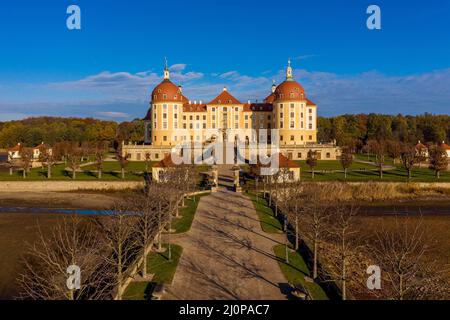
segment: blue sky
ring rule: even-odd
[[[373,112],[415,114],[425,112],[450,113],[450,0],[415,1],[411,0],[384,1],[348,0],[275,0],[204,1],[198,0],[147,1],[141,0],[58,0],[15,0],[1,3],[0,10],[0,120],[15,119],[38,115],[89,116],[120,121],[145,116],[151,90],[160,81],[164,58],[168,57],[174,82],[183,85],[185,94],[192,100],[207,101],[219,93],[224,85],[242,101],[262,99],[269,93],[272,81],[282,82],[287,58],[292,57],[296,77],[305,88],[309,97],[318,104],[320,114],[327,116],[346,113]],[[69,31],[66,27],[66,8],[73,3],[79,5],[82,12],[82,31]],[[382,12],[382,31],[371,31],[366,28],[366,9],[371,4],[380,5]]]

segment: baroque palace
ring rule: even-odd
[[[166,63],[163,81],[153,89],[151,96],[150,108],[145,119],[145,144],[124,142],[122,148],[123,154],[128,156],[132,161],[143,161],[147,159],[154,161],[160,161],[173,152],[175,147],[181,144],[196,143],[204,146],[216,142],[228,142],[245,141],[246,146],[255,141],[266,140],[267,148],[276,144],[277,151],[291,160],[305,160],[309,151],[315,151],[319,160],[335,160],[340,154],[340,149],[333,143],[322,144],[317,142],[317,105],[309,100],[303,86],[293,79],[293,70],[289,60],[285,81],[278,85],[273,85],[267,96],[262,103],[243,103],[234,97],[226,88],[216,97],[207,103],[191,100],[184,96],[182,87],[174,84],[170,79],[170,71]],[[271,136],[274,131],[276,136]]]

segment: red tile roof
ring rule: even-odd
[[[15,146],[7,150],[13,152],[19,151],[19,152],[23,149],[23,145],[20,144],[20,143]]]
[[[316,104],[312,102],[312,101],[307,98],[306,100],[307,102],[307,106],[316,106]]]
[[[278,153],[279,161],[279,168],[300,168],[300,165],[293,161],[288,159],[287,157],[280,153]],[[262,164],[258,161],[257,167],[269,167],[269,165],[264,165]]]
[[[210,102],[209,101],[208,105],[215,105],[234,104],[240,104],[242,103],[238,100],[227,91],[225,89],[223,92]]]
[[[446,150],[450,150],[450,146],[444,143],[440,145],[442,146],[441,147]]]
[[[172,156],[173,155],[169,154],[161,161],[152,167],[157,168],[166,168],[175,167],[176,165],[172,160]]]

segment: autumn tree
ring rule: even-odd
[[[353,154],[350,147],[344,147],[342,151],[342,153],[340,161],[342,167],[344,171],[345,179],[347,179],[347,173],[348,169],[352,166],[354,158]]]
[[[438,179],[440,179],[440,175],[441,171],[443,171],[447,169],[448,165],[448,160],[446,150],[444,149],[440,146],[433,146],[430,150],[430,169],[435,171],[436,177]]]
[[[393,159],[393,163],[396,164],[398,159],[400,158],[403,150],[403,146],[402,145],[399,141],[393,140],[390,140],[386,141],[386,150],[388,155]]]

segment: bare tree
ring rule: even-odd
[[[347,178],[347,173],[348,169],[352,166],[353,162],[353,156],[352,149],[349,147],[344,147],[342,153],[340,161],[341,165],[344,170],[344,175],[346,180]]]
[[[307,155],[307,159],[306,162],[307,164],[310,168],[313,180],[315,177],[315,167],[316,167],[318,163],[317,158],[317,152],[310,149]]]
[[[50,179],[52,178],[52,167],[56,164],[57,160],[57,151],[53,148],[47,145],[43,145],[45,146],[40,150],[40,160],[43,165],[47,166],[47,178]]]
[[[321,195],[322,193],[321,187],[317,185],[309,185],[304,187],[303,199],[301,202],[303,206],[304,214],[302,217],[302,224],[305,236],[309,241],[311,243],[313,255],[313,278],[317,280],[318,274],[318,263],[320,252],[321,243],[324,241],[325,235],[328,228],[330,215],[328,206],[328,202],[323,200]]]
[[[358,210],[355,206],[337,203],[332,206],[333,217],[330,221],[331,223],[329,231],[330,239],[333,249],[326,252],[328,261],[327,270],[333,280],[338,282],[340,286],[343,301],[348,299],[348,289],[349,283],[352,281],[353,267],[354,269],[357,261],[359,247],[358,230],[356,227],[356,217]]]
[[[72,179],[75,180],[76,178],[76,173],[80,168],[81,159],[82,155],[82,151],[76,144],[72,144],[71,148],[68,151],[67,157],[68,163],[68,167],[71,169],[72,173]]]
[[[121,301],[123,294],[123,287],[125,279],[125,273],[130,264],[135,260],[138,250],[138,246],[133,234],[135,229],[136,217],[131,210],[134,209],[129,205],[129,201],[123,201],[115,204],[112,210],[106,212],[105,216],[95,218],[95,222],[99,229],[99,231],[102,236],[102,245],[107,249],[102,256],[103,261],[110,271],[113,276],[113,284],[117,289],[116,298]]]
[[[448,160],[446,151],[440,146],[435,146],[431,148],[430,149],[430,169],[434,170],[436,175],[436,179],[440,179],[440,175],[441,171],[446,170],[448,166]]]
[[[400,155],[403,167],[404,167],[407,172],[408,176],[408,181],[410,181],[412,177],[412,171],[414,167],[414,166],[417,162],[417,153],[415,147],[410,145],[406,144],[402,146],[402,150]]]
[[[388,228],[384,227],[375,234],[375,241],[369,244],[370,249],[375,261],[383,271],[385,288],[382,293],[389,299],[403,300],[424,299],[447,299],[450,293],[449,283],[443,277],[443,270],[439,270],[433,260],[430,260],[430,240],[427,236],[427,231],[423,228],[422,221],[414,222],[408,218],[406,221],[402,217],[402,221],[396,220],[395,225]]]
[[[107,150],[107,143],[102,141],[101,142],[97,142],[94,149],[95,160],[95,164],[98,174],[98,179],[102,179],[103,168],[104,166],[105,157]]]
[[[151,157],[150,153],[146,153],[145,156],[145,173],[148,173],[151,166]]]
[[[49,235],[45,236],[39,227],[39,238],[34,244],[29,245],[23,260],[24,269],[18,279],[21,290],[20,297],[24,299],[41,300],[66,300],[99,299],[104,298],[108,295],[104,290],[104,273],[100,256],[101,248],[98,244],[98,237],[91,224],[77,217],[74,216],[61,220]],[[68,275],[67,271],[70,266],[78,266],[81,271],[81,285],[79,290],[69,289],[67,285]]]
[[[383,177],[383,169],[385,161],[386,149],[385,142],[379,142],[376,140],[369,140],[367,144],[368,144],[369,148],[376,156],[376,164],[379,170],[379,175],[381,180]]]
[[[32,150],[28,148],[24,148],[21,152],[20,155],[21,159],[20,160],[21,167],[23,174],[23,178],[25,179],[32,166],[33,158],[33,154]]]
[[[125,171],[129,163],[128,156],[129,155],[122,155],[121,151],[117,154],[117,158],[119,162],[121,169],[121,178],[124,179],[125,179]]]
[[[157,191],[150,188],[146,193],[133,199],[133,208],[137,216],[137,220],[135,226],[135,232],[137,243],[141,250],[143,258],[142,271],[141,271],[143,279],[147,278],[147,259],[149,251],[150,251],[155,237],[158,232],[158,205],[156,197],[159,196],[154,192]]]

